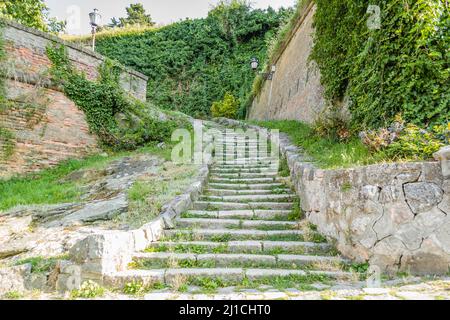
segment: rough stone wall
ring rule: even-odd
[[[301,206],[308,220],[317,226],[319,232],[335,242],[338,249],[344,256],[358,262],[368,262],[379,267],[382,272],[394,273],[400,271],[410,272],[414,274],[447,274],[450,269],[450,145],[434,155],[437,161],[410,163],[386,163],[347,169],[327,170],[317,168],[309,157],[304,155],[299,148],[293,145],[285,134],[280,134],[280,151],[286,157],[294,186],[301,200]],[[236,121],[222,119],[221,123],[225,125],[243,124]],[[260,130],[264,130],[256,126],[248,126]]]
[[[302,208],[309,220],[316,225],[321,233],[336,241],[337,248],[344,256],[359,262],[369,261],[371,265],[380,267],[382,271],[392,273],[399,271],[406,271],[415,274],[444,274],[448,272],[450,267],[450,176],[443,176],[443,162],[401,163],[392,163],[337,170],[323,170],[317,168],[300,154],[297,149],[285,141],[284,152],[288,160],[292,178],[301,200]]]
[[[308,62],[309,57],[313,43],[312,35],[314,31],[312,25],[315,7],[312,3],[305,12],[304,20],[300,20],[301,24],[295,33],[276,63],[276,69],[272,80],[266,80],[259,96],[255,98],[249,111],[248,118],[258,120],[289,119],[312,123],[320,112],[325,109],[327,104],[323,96],[323,88],[320,83],[320,74],[317,66],[314,61]]]
[[[0,127],[13,134],[15,146],[12,155],[5,156],[3,152],[5,141],[0,139],[0,178],[36,171],[56,164],[68,158],[79,158],[87,155],[97,150],[97,142],[95,136],[90,134],[84,113],[57,88],[50,86],[48,68],[52,65],[46,55],[46,47],[53,43],[65,44],[68,49],[69,58],[77,69],[84,72],[90,80],[97,79],[98,73],[97,68],[104,61],[103,57],[91,51],[64,42],[60,39],[12,22],[7,22],[1,34],[4,39],[7,58],[3,66],[6,72],[7,78],[5,87],[8,99],[16,102],[11,106],[0,108]],[[121,84],[126,91],[137,98],[145,101],[146,95],[147,77],[137,72],[124,68],[121,77]]]

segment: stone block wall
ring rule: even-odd
[[[435,154],[436,161],[423,162],[385,163],[346,169],[328,170],[317,168],[312,160],[297,147],[293,145],[287,135],[280,134],[280,153],[287,158],[293,184],[301,202],[301,207],[309,221],[317,226],[319,232],[336,244],[338,250],[347,258],[360,263],[368,262],[380,268],[382,272],[393,273],[401,271],[419,275],[446,274],[450,271],[450,145]],[[221,119],[220,124],[235,126],[243,124],[237,121]],[[267,130],[254,126],[247,126],[257,130]]]
[[[323,96],[323,88],[320,82],[320,74],[317,66],[313,61],[309,62],[309,58],[313,44],[313,40],[312,36],[314,31],[312,24],[315,11],[315,6],[311,2],[304,12],[298,23],[298,29],[294,32],[293,36],[275,63],[276,69],[272,80],[265,81],[259,96],[254,99],[251,107],[248,113],[248,118],[254,120],[267,120],[286,119],[304,121],[302,122],[312,123],[322,111],[326,108],[327,104]]]
[[[443,162],[397,163],[380,164],[340,170],[325,170],[317,168],[303,156],[285,137],[282,143],[282,150],[287,158],[295,188],[300,197],[302,209],[310,221],[317,226],[319,231],[330,239],[334,240],[339,251],[346,257],[358,262],[368,262],[379,267],[383,272],[394,273],[400,271],[410,272],[414,274],[446,274],[450,267],[450,177],[443,174]]]
[[[94,52],[63,41],[58,38],[36,30],[28,28],[16,23],[2,20],[5,25],[1,30],[1,35],[4,40],[7,54],[6,60],[2,65],[7,77],[5,85],[7,98],[15,102],[12,106],[1,106],[0,111],[0,127],[13,135],[14,149],[11,155],[6,155],[5,146],[8,142],[0,136],[0,178],[6,178],[14,175],[37,171],[56,164],[66,159],[83,157],[97,150],[97,141],[95,136],[90,133],[84,113],[56,87],[50,86],[48,68],[52,65],[46,55],[46,48],[52,44],[64,44],[67,48],[70,60],[77,69],[84,72],[89,79],[93,80],[98,77],[98,66],[104,61],[104,57]],[[147,77],[137,72],[124,67],[121,76],[121,85],[128,93],[141,100],[146,100]]]

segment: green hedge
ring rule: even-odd
[[[212,103],[222,99],[226,92],[230,92],[239,99],[241,105],[240,116],[244,116],[244,103],[252,85],[254,74],[251,70],[249,64],[251,57],[256,56],[262,61],[266,57],[267,41],[293,10],[254,10],[240,1],[234,1],[229,5],[220,5],[211,11],[207,18],[181,21],[158,29],[141,32],[132,32],[123,34],[115,32],[100,34],[97,39],[97,51],[149,76],[148,91],[148,99],[159,107],[181,111],[190,115],[201,117],[209,115]]]
[[[353,126],[357,129],[378,127],[387,125],[397,113],[401,113],[406,121],[424,126],[435,123],[442,123],[450,120],[450,30],[449,5],[447,0],[375,0],[371,1],[339,0],[316,0],[317,10],[314,18],[315,34],[312,58],[318,63],[327,98],[332,101],[341,100],[347,92],[351,100],[350,108],[353,118]],[[367,20],[371,17],[367,12],[369,4],[381,7],[381,28],[372,30],[367,27]]]

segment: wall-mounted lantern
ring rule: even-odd
[[[271,80],[273,79],[273,75],[276,71],[276,65],[272,65],[271,68],[270,72],[265,73],[261,72],[259,74],[266,80]],[[259,64],[259,62],[257,58],[253,57],[250,61],[250,65],[252,70],[256,72],[258,68]]]
[[[93,12],[89,13],[90,23],[90,24],[92,28],[92,50],[95,51],[95,39],[97,27],[100,25],[101,17],[102,16],[98,13],[98,9],[94,9]]]
[[[250,62],[251,67],[253,71],[257,71],[259,64],[259,62],[257,58],[253,57]]]

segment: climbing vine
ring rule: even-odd
[[[3,30],[4,26],[2,21],[0,19],[0,110],[1,110],[6,99],[5,86],[5,73],[4,62],[6,58],[6,53],[4,40],[3,35]]]
[[[0,125],[0,160],[7,160],[11,157],[14,152],[15,144],[15,139],[14,135],[11,131],[4,127]],[[0,19],[0,112],[3,108],[6,103],[5,78],[4,61],[6,57],[6,52],[4,44],[3,33],[3,24]]]
[[[313,51],[311,57],[318,63],[327,98],[333,102],[341,100],[347,94],[350,98],[350,107],[354,129],[381,127],[389,123],[397,113],[402,113],[405,121],[424,126],[439,123],[446,123],[450,118],[450,25],[449,4],[447,0],[373,0],[370,4],[380,6],[381,24],[380,28],[369,28],[367,22],[369,18],[367,1],[339,0],[315,0],[317,8],[314,18],[315,35]]]
[[[132,149],[149,142],[166,140],[170,135],[176,124],[172,121],[163,122],[150,115],[146,105],[128,96],[120,86],[119,81],[121,69],[120,65],[108,59],[99,67],[99,78],[95,81],[91,81],[86,78],[85,74],[78,71],[71,64],[65,47],[60,45],[47,47],[47,55],[52,63],[51,72],[53,83],[61,85],[64,92],[85,114],[91,131],[97,134],[104,145],[120,149]]]

